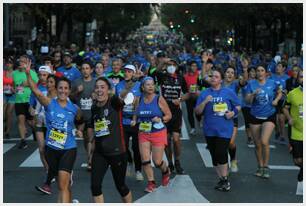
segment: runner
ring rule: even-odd
[[[99,77],[96,81],[95,85],[96,101],[94,102],[91,110],[92,114],[92,118],[91,128],[94,128],[94,136],[95,146],[92,160],[91,183],[91,191],[95,203],[104,203],[104,198],[101,187],[105,175],[110,165],[110,167],[116,187],[122,198],[123,203],[132,203],[132,194],[128,187],[126,186],[125,181],[126,169],[127,165],[126,150],[121,116],[122,116],[123,103],[117,96],[110,96],[111,86],[110,82],[105,77]]]
[[[35,136],[33,116],[29,113],[29,102],[31,91],[27,82],[27,79],[25,71],[26,65],[29,59],[26,55],[22,55],[19,59],[19,63],[18,68],[17,70],[13,71],[12,76],[13,76],[14,90],[16,91],[15,106],[15,112],[17,117],[19,134],[21,139],[20,143],[18,147],[19,149],[23,149],[27,148],[27,144],[25,140],[26,136],[26,120],[30,127],[31,127],[34,138],[35,140]],[[36,84],[38,81],[38,77],[36,73],[36,72],[31,69],[30,71],[32,79]]]
[[[245,125],[245,130],[247,137],[247,143],[248,147],[250,147],[254,146],[254,139],[251,132],[250,127],[250,114],[251,104],[250,104],[246,101],[245,100],[247,94],[248,84],[250,81],[256,78],[256,68],[252,66],[248,68],[248,80],[247,84],[243,87],[242,86],[241,91],[242,99],[241,97],[242,103],[242,109],[241,109],[243,114]]]
[[[72,82],[80,78],[81,78],[81,74],[79,70],[74,66],[72,64],[72,56],[69,52],[65,52],[63,56],[64,57],[63,62],[64,60],[64,66],[61,67],[56,70],[58,72],[64,73],[63,74],[63,76],[67,78]]]
[[[162,185],[167,186],[169,182],[170,176],[170,170],[164,161],[162,160],[164,152],[165,147],[167,144],[167,130],[164,124],[170,121],[172,115],[169,108],[164,98],[155,94],[155,90],[154,79],[151,77],[145,77],[142,82],[141,88],[143,93],[139,100],[137,102],[137,106],[136,115],[134,115],[132,125],[136,125],[136,121],[139,125],[139,145],[143,168],[148,180],[148,183],[145,191],[150,193],[154,191],[156,187],[153,171],[151,164],[151,152],[153,161],[156,167],[160,169],[162,173]]]
[[[285,72],[286,64],[285,62],[281,61],[282,62],[278,62],[276,66],[276,73],[271,76],[270,78],[275,81],[278,86],[282,89],[283,93],[283,95],[276,108],[276,124],[275,141],[280,143],[281,144],[287,144],[285,140],[285,117],[282,111],[282,109],[284,105],[285,98],[286,80],[289,79],[289,76],[284,73]]]
[[[81,110],[83,115],[84,123],[85,123],[83,128],[79,128],[83,131],[84,143],[84,147],[87,154],[87,170],[90,171],[91,169],[92,149],[92,143],[93,139],[89,139],[93,136],[93,130],[90,126],[91,122],[91,108],[93,100],[92,99],[92,94],[94,91],[95,84],[95,80],[92,77],[93,69],[93,65],[92,67],[91,63],[86,61],[82,63],[81,68],[82,78],[75,80],[72,85],[72,92],[71,96],[75,101],[78,106]]]
[[[134,76],[136,72],[136,68],[132,65],[124,65],[125,75],[125,79],[119,83],[116,87],[116,94],[119,98],[128,100],[130,98],[133,100],[127,104],[123,107],[123,117],[122,122],[124,131],[126,147],[127,151],[128,159],[127,176],[131,176],[131,167],[134,159],[135,168],[135,172],[136,180],[141,181],[144,179],[141,170],[141,161],[138,142],[138,128],[134,125],[133,127],[131,126],[133,122],[132,120],[135,110],[135,103],[137,98],[141,95],[140,88],[140,82],[133,80]],[[129,141],[131,136],[132,137],[132,141],[133,159],[129,148]]]
[[[106,77],[111,80],[113,85],[116,86],[120,81],[124,80],[124,74],[121,69],[122,69],[122,60],[118,58],[117,58],[112,61],[112,71],[107,74]]]
[[[197,86],[197,82],[199,74],[197,66],[197,64],[195,61],[191,61],[189,64],[189,68],[187,74],[184,75],[185,81],[186,81],[189,95],[189,99],[187,101],[186,99],[187,112],[188,120],[191,128],[190,133],[190,135],[195,135],[196,133],[195,127],[194,112],[194,108],[196,104],[197,97],[197,93],[198,89]],[[200,122],[201,118],[202,117],[196,116],[197,117],[197,121]]]
[[[101,62],[97,62],[95,66],[95,70],[94,77],[96,78],[105,76],[105,70],[102,63]]]
[[[237,96],[240,89],[242,87],[246,84],[248,77],[247,67],[245,66],[243,69],[243,73],[244,77],[240,77],[239,80],[235,80],[235,76],[236,72],[234,67],[230,66],[225,70],[224,81],[222,85],[224,87],[226,87],[233,91]],[[232,173],[233,172],[238,172],[238,168],[236,154],[237,147],[235,143],[235,140],[237,136],[238,128],[238,116],[237,116],[233,119],[234,123],[234,127],[232,136],[230,140],[229,148],[229,152],[231,163],[230,168]]]
[[[263,65],[259,65],[256,69],[256,73],[257,79],[249,81],[248,85],[248,89],[246,99],[251,104],[251,108],[250,113],[251,114],[250,125],[251,130],[255,143],[255,149],[257,160],[258,168],[255,174],[258,177],[269,178],[270,176],[268,165],[270,153],[269,141],[272,133],[275,126],[276,118],[276,110],[275,108],[282,96],[281,91],[273,80],[267,79],[267,70]]]
[[[231,137],[233,133],[234,123],[233,119],[237,116],[240,109],[240,101],[237,96],[233,91],[228,88],[222,87],[223,72],[219,69],[213,71],[211,79],[211,87],[203,91],[198,98],[196,106],[195,111],[198,115],[202,114],[204,119],[203,124],[203,131],[205,134],[206,141],[211,155],[213,164],[219,177],[219,181],[215,187],[215,189],[222,191],[229,191],[231,187],[228,176],[228,151]]]
[[[161,88],[161,93],[167,102],[172,113],[172,119],[166,123],[168,135],[168,144],[166,148],[166,153],[169,164],[169,168],[171,169],[171,173],[174,169],[173,162],[172,160],[173,158],[172,149],[172,138],[173,140],[175,167],[177,174],[183,174],[184,170],[181,166],[180,162],[181,148],[181,142],[180,137],[182,122],[182,111],[180,107],[180,102],[187,100],[189,96],[186,82],[184,78],[176,73],[178,67],[177,62],[173,59],[171,59],[163,66],[166,67],[167,73],[164,73],[164,75],[160,75],[159,83]],[[186,95],[181,95],[182,91]]]
[[[13,113],[15,102],[15,94],[13,80],[12,73],[13,75],[14,66],[14,62],[11,56],[6,60],[3,73],[3,87],[4,99],[3,97],[4,102],[3,106],[4,116],[4,125],[5,123],[4,132],[4,138],[9,139],[13,121]]]
[[[59,191],[58,198],[58,202],[63,203],[72,203],[71,194],[71,174],[76,157],[77,152],[76,135],[82,138],[82,133],[79,129],[75,131],[75,120],[78,125],[83,123],[81,114],[81,110],[68,99],[71,88],[70,81],[64,77],[58,80],[56,87],[57,89],[57,98],[52,98],[44,96],[37,88],[30,75],[30,67],[31,63],[28,60],[26,69],[28,84],[40,103],[44,106],[46,114],[46,128],[47,126],[46,139],[45,155],[49,168],[49,172],[58,177],[58,187]]]
[[[298,174],[298,178],[297,178],[299,182],[303,181],[303,72],[301,69],[298,74],[298,83],[301,85],[288,93],[286,101],[286,105],[283,109],[283,111],[288,121],[288,123],[292,128],[292,132],[291,137],[289,140],[290,144],[292,147],[292,153],[295,166],[296,164],[300,169],[300,170]],[[290,108],[290,113],[289,111]]]

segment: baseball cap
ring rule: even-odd
[[[51,68],[49,66],[43,65],[44,66],[40,66],[38,70],[40,72],[46,72],[50,74],[52,73]]]
[[[62,55],[65,56],[73,57],[72,56],[70,52],[66,52]]]
[[[136,72],[136,69],[134,65],[128,64],[129,65],[126,65],[125,64],[124,69],[128,69],[133,71]]]

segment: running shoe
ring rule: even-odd
[[[143,181],[144,179],[143,175],[142,175],[141,171],[136,171],[136,175],[134,176],[136,176],[136,180],[139,181]]]
[[[18,147],[20,149],[26,149],[28,146],[25,140],[21,140]]]
[[[196,134],[196,130],[193,128],[191,129],[189,134],[191,135],[195,135]]]
[[[220,183],[219,182],[215,188],[217,190],[226,192],[230,190],[231,186],[230,185],[230,181],[229,183],[228,177],[222,177]]]
[[[51,187],[49,185],[45,184],[42,186],[35,186],[36,190],[37,190],[45,194],[51,195],[52,193]]]
[[[283,145],[287,145],[287,143],[284,137],[280,137],[280,139],[278,143]]]
[[[166,186],[169,184],[170,178],[170,173],[171,175],[170,170],[168,167],[167,170],[163,175],[162,173],[162,186]]]
[[[231,163],[231,169],[230,167],[232,173],[233,171],[234,173],[238,172],[238,169],[237,160],[232,160]]]
[[[79,200],[78,199],[74,199],[73,198],[72,203],[79,203]]]
[[[91,163],[87,163],[87,171],[90,172],[92,168]]]
[[[223,179],[221,178],[219,178],[219,180],[214,188],[217,189],[221,187],[223,183]]]
[[[252,138],[248,138],[247,142],[247,146],[250,147],[254,146],[254,142],[253,142]]]
[[[154,191],[156,187],[155,181],[149,181],[147,187],[145,188],[145,192],[151,193],[154,192]]]
[[[258,177],[262,177],[263,175],[263,167],[258,167],[258,168],[254,175]]]
[[[182,168],[179,160],[176,160],[175,163],[175,167],[177,175],[178,174],[184,174],[184,169]]]
[[[267,179],[270,178],[269,169],[268,167],[264,167],[263,169],[263,173],[262,177]]]

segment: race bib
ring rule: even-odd
[[[4,94],[12,94],[11,86],[9,85],[4,85],[3,90]]]
[[[60,148],[64,148],[65,142],[66,144],[67,137],[67,133],[65,133],[59,130],[54,130],[56,129],[52,128],[49,134],[49,138],[55,142],[57,143],[57,146],[58,144]]]
[[[96,136],[99,137],[105,136],[110,134],[110,133],[107,122],[105,119],[105,118],[101,120],[98,120],[98,121],[94,123],[94,128]]]
[[[194,84],[190,86],[190,93],[196,93],[197,89],[197,85],[195,84]]]
[[[299,106],[299,116],[302,120],[303,116],[303,106],[301,103]]]
[[[24,92],[24,87],[22,86],[17,86],[16,91],[17,94],[23,94]]]
[[[143,132],[151,132],[152,128],[152,122],[141,122],[139,126],[139,130]]]
[[[133,112],[134,112],[134,108],[133,104],[128,104],[130,105],[124,105],[123,110],[123,112],[130,112],[128,113]]]
[[[90,98],[86,99],[88,98],[83,99],[82,97],[80,100],[81,108],[81,110],[91,110],[92,103],[92,99]]]
[[[213,104],[213,110],[218,116],[222,116],[224,115],[227,110],[228,112],[228,107],[226,103],[217,103]]]

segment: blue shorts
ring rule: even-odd
[[[5,94],[3,95],[4,97],[4,102],[12,104],[16,103],[15,102],[15,94],[11,95],[7,95]]]

